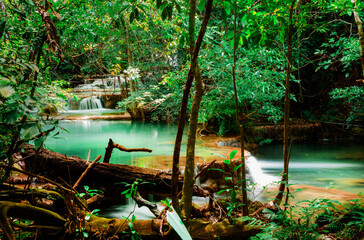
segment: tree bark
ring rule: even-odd
[[[195,73],[195,69],[197,65],[197,59],[204,35],[206,31],[208,22],[211,14],[213,0],[208,0],[206,4],[206,8],[202,24],[200,28],[199,34],[193,52],[191,64],[184,89],[181,108],[179,116],[178,128],[177,131],[175,145],[173,154],[172,181],[172,206],[176,209],[178,209],[178,187],[179,165],[179,161],[181,144],[182,140],[183,132],[185,126],[187,114],[188,98],[194,77]]]
[[[195,92],[193,101],[192,106],[188,132],[187,146],[186,155],[186,163],[185,170],[183,187],[182,192],[182,218],[189,219],[191,212],[192,208],[192,204],[193,186],[195,181],[194,177],[195,161],[194,163],[195,155],[195,144],[199,110],[201,101],[203,96],[203,86],[201,74],[199,66],[198,67],[198,63],[195,70]]]
[[[292,41],[293,23],[293,19],[292,21],[293,15],[294,7],[296,0],[293,0],[290,7],[289,12],[289,25],[288,29],[287,52],[287,66],[285,84],[285,88],[284,111],[284,125],[283,148],[283,158],[284,164],[282,173],[282,177],[278,192],[275,198],[274,202],[279,205],[282,201],[284,190],[288,182],[289,160],[290,156],[289,152],[290,152],[289,148],[290,134],[290,122],[289,118],[290,112],[290,79],[292,64]]]
[[[198,219],[190,221],[186,226],[190,234],[193,239],[205,239],[209,240],[217,237],[220,239],[247,239],[260,231],[260,227],[257,225],[247,225],[245,220],[244,222],[238,218],[233,225],[227,220],[215,223]],[[104,238],[117,236],[120,238],[130,231],[128,224],[128,220],[124,219],[111,219],[94,216],[91,216],[90,220],[86,223],[85,230],[91,235],[98,233],[105,233]],[[159,231],[161,224],[164,229],[162,230],[168,232],[163,237],[163,239],[179,239],[175,232],[168,230],[168,223],[164,222],[160,219],[153,219],[151,220],[135,220],[133,223],[135,231],[144,239],[161,239],[160,231]]]
[[[237,30],[236,29],[236,23],[237,15],[236,11],[237,7],[237,1],[235,0],[234,3],[234,46],[232,75],[233,79],[234,91],[234,96],[236,115],[236,123],[239,130],[241,147],[240,147],[242,163],[241,170],[242,189],[243,205],[243,216],[247,216],[248,214],[248,204],[246,178],[245,154],[244,150],[245,146],[244,135],[244,128],[243,124],[240,123],[240,119],[239,118],[240,116],[238,104],[237,89],[236,84],[236,75],[235,71],[236,67],[236,45],[237,47],[236,39],[237,41],[236,34]]]

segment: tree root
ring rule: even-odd
[[[15,240],[15,236],[13,230],[11,226],[13,224],[9,221],[9,217],[16,218],[24,219],[33,220],[35,224],[34,225],[14,224],[18,227],[23,228],[27,230],[34,231],[38,231],[45,235],[54,235],[58,234],[64,230],[65,226],[66,220],[56,213],[45,209],[24,204],[11,202],[7,201],[0,201],[0,224],[8,240]],[[53,225],[49,225],[50,222]]]

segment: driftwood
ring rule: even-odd
[[[109,139],[108,145],[106,148],[104,159],[103,163],[109,163],[113,149],[116,148],[121,151],[130,152],[147,152],[151,153],[152,151],[151,149],[143,148],[127,148],[121,145],[114,143],[112,139]]]
[[[94,166],[85,177],[83,181],[85,185],[107,188],[115,188],[115,183],[123,182],[132,183],[138,179],[154,184],[143,184],[138,187],[138,190],[142,192],[152,193],[165,196],[170,195],[171,175],[165,171],[138,167],[120,164],[100,163],[95,163]],[[85,171],[88,166],[85,160],[78,157],[71,157],[44,149],[41,149],[38,154],[35,154],[34,146],[26,145],[23,152],[20,153],[23,158],[26,158],[25,162],[25,166],[30,172],[39,173],[56,181],[59,177],[73,185],[73,182],[70,176],[80,176]],[[179,179],[180,188],[183,185],[182,176]]]
[[[147,207],[154,215],[154,216],[158,218],[160,214],[160,211],[158,209],[156,204],[154,203],[152,203],[142,197],[138,191],[136,191],[133,197],[134,200],[137,204],[139,208],[143,206]]]

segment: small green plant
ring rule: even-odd
[[[96,195],[102,194],[105,193],[101,190],[94,189],[90,189],[89,186],[85,185],[84,184],[84,188],[85,192],[83,193],[78,193],[75,195],[81,198],[87,195],[91,196],[92,197]]]
[[[129,184],[131,183],[121,182],[115,184],[123,184],[127,189],[122,192],[121,195],[125,195],[126,197],[127,198],[134,197],[136,192],[137,192],[138,186],[142,185],[143,184],[151,184],[155,185],[156,184],[151,182],[145,181],[144,181],[141,179],[136,179],[133,183]]]
[[[88,238],[89,236],[89,234],[87,233],[85,228],[80,228],[82,229],[76,229],[76,235],[79,236],[80,235],[84,238]]]
[[[231,218],[239,207],[243,206],[244,205],[240,203],[237,198],[238,187],[241,183],[242,179],[239,178],[238,170],[241,168],[242,164],[233,167],[232,161],[236,155],[238,151],[236,150],[235,150],[230,153],[229,158],[225,158],[224,156],[223,162],[228,165],[229,165],[229,171],[227,172],[223,170],[218,168],[213,168],[208,170],[214,170],[219,171],[226,175],[225,177],[225,181],[229,182],[229,181],[233,184],[224,186],[224,188],[217,193],[220,194],[225,193],[223,192],[229,193],[230,199],[226,202],[227,206],[227,215]]]
[[[142,239],[139,233],[135,230],[134,226],[133,222],[134,223],[136,219],[135,215],[132,215],[132,218],[130,219],[126,217],[124,217],[128,222],[129,230],[131,231],[125,231],[123,232],[126,236],[128,239],[135,240],[140,240]]]
[[[85,221],[86,221],[90,220],[91,216],[92,215],[93,215],[97,216],[100,211],[100,209],[95,209],[90,212],[92,213],[87,213],[85,216]]]

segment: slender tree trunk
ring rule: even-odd
[[[236,29],[236,23],[237,15],[236,11],[237,7],[237,1],[235,0],[234,3],[234,46],[233,61],[232,74],[234,89],[234,95],[236,114],[236,123],[239,130],[241,141],[240,139],[241,147],[241,155],[242,161],[241,174],[242,184],[243,208],[243,215],[246,216],[248,215],[248,206],[246,180],[246,168],[245,164],[244,143],[244,130],[239,118],[240,115],[239,112],[237,93],[236,80],[236,72],[235,74],[236,66],[236,50],[237,44],[236,39],[237,41],[236,34],[237,30]]]
[[[357,25],[359,38],[360,48],[361,48],[360,55],[362,70],[362,77],[364,77],[364,35],[363,24],[362,20],[361,20],[358,12],[357,11],[353,11],[355,21]],[[355,8],[356,6],[356,0],[351,0],[351,1],[354,5]]]
[[[287,53],[287,62],[286,79],[285,88],[284,111],[284,125],[283,148],[283,157],[284,163],[281,182],[279,187],[279,191],[274,202],[279,205],[282,201],[284,190],[288,182],[289,157],[289,149],[290,127],[290,122],[289,118],[290,112],[290,78],[292,65],[292,41],[293,23],[292,18],[293,14],[294,6],[296,0],[293,0],[290,7],[289,12],[289,22],[288,33],[287,48],[288,46]]]
[[[179,208],[178,207],[178,197],[177,199],[178,191],[178,185],[179,165],[179,161],[180,151],[183,133],[186,121],[188,101],[188,98],[192,84],[195,74],[195,69],[197,65],[197,59],[199,52],[203,39],[203,37],[206,31],[208,22],[210,18],[212,7],[213,0],[207,0],[205,13],[193,52],[191,64],[184,89],[181,107],[177,132],[173,155],[172,178],[172,204],[175,209]]]
[[[191,114],[189,125],[188,134],[186,156],[186,163],[184,176],[184,180],[182,192],[182,217],[185,219],[189,219],[192,207],[192,198],[193,192],[194,178],[195,160],[194,162],[195,154],[195,144],[199,110],[201,101],[203,96],[203,86],[201,74],[199,66],[198,67],[198,63],[195,70],[195,92],[192,105]]]

